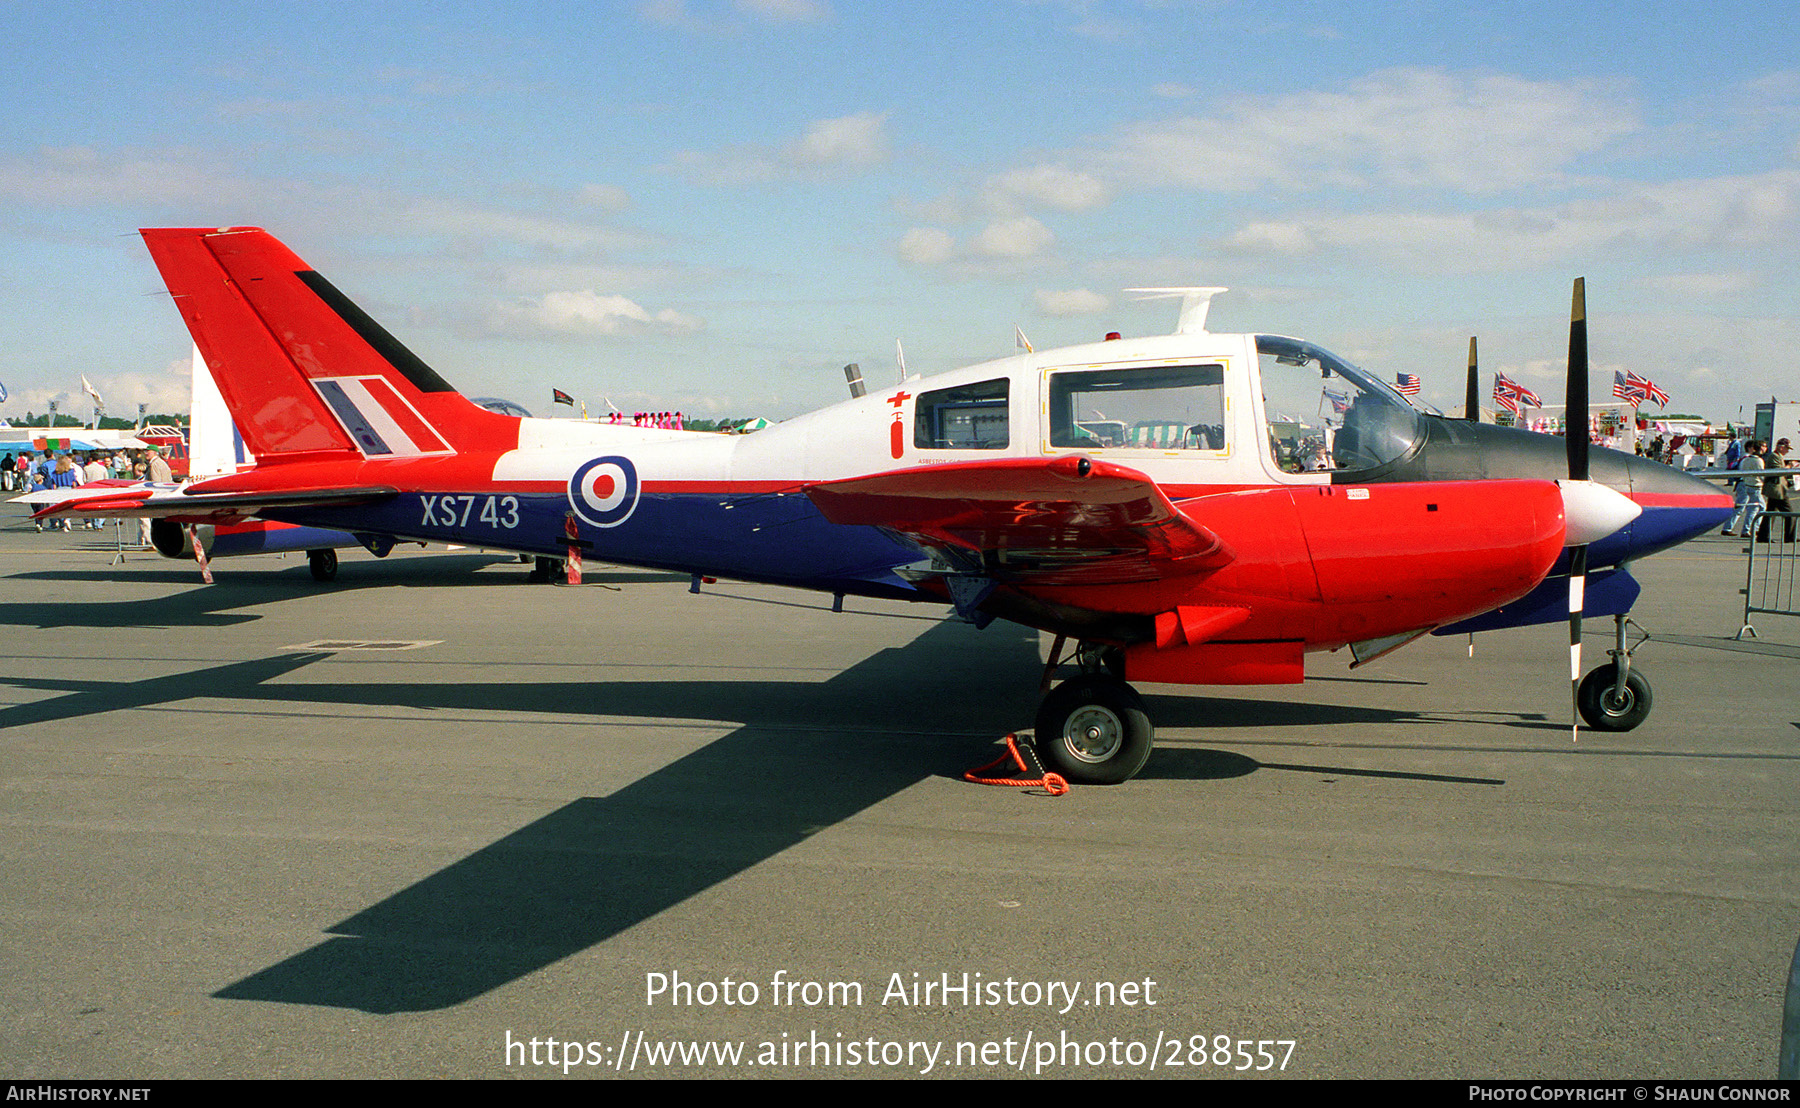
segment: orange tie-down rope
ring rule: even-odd
[[[1015,733],[1005,736],[1007,751],[992,762],[965,772],[963,778],[971,783],[1015,787],[1031,787],[1042,786],[1049,795],[1058,796],[1068,793],[1071,789],[1065,778],[1055,773],[1045,773],[1040,778],[989,778],[981,775],[1001,767],[1010,759],[1019,772],[1029,772],[1029,768],[1020,750]]]

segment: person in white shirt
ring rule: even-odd
[[[1747,538],[1754,534],[1755,525],[1765,506],[1761,478],[1749,477],[1738,481],[1733,515],[1722,533],[1727,536],[1740,535]],[[1746,445],[1738,466],[1738,470],[1760,472],[1765,468],[1763,454],[1767,444],[1761,440],[1751,440]],[[1739,527],[1740,519],[1744,524]]]

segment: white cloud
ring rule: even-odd
[[[168,362],[158,371],[105,373],[89,371],[87,377],[105,400],[104,414],[109,417],[132,419],[136,417],[138,403],[146,404],[148,413],[182,413],[188,411],[191,403],[191,360],[185,357]],[[57,401],[59,415],[88,420],[92,411],[92,400],[82,391],[76,371],[70,371],[67,388],[35,386],[13,390],[6,401],[7,416],[22,420],[25,413],[47,414],[51,400]]]
[[[956,248],[955,239],[945,231],[936,228],[916,227],[907,231],[898,242],[897,253],[902,261],[917,265],[938,265],[949,261],[955,256]]]
[[[832,11],[829,5],[821,0],[735,0],[735,5],[739,10],[773,22],[817,22],[831,18]]]
[[[1092,174],[1059,165],[1047,164],[1013,171],[990,178],[984,194],[991,207],[1004,212],[1016,210],[1020,202],[1031,202],[1064,211],[1077,212],[1099,207],[1110,201],[1110,192],[1106,185]]]
[[[1211,115],[1132,124],[1087,154],[1094,171],[1110,178],[1142,184],[1228,191],[1275,188],[1303,191],[1325,186],[1389,186],[1449,188],[1473,193],[1564,183],[1580,159],[1639,127],[1637,106],[1611,85],[1593,81],[1534,81],[1507,75],[1461,76],[1430,69],[1392,69],[1371,74],[1338,91],[1311,91],[1280,96],[1242,98]]]
[[[1030,216],[992,222],[974,237],[970,248],[975,254],[989,258],[1021,259],[1036,256],[1046,251],[1054,240],[1054,236],[1045,225]]]
[[[703,329],[705,321],[669,308],[654,313],[621,294],[601,294],[590,290],[554,291],[536,298],[524,298],[494,305],[489,320],[489,329],[496,333],[530,337],[561,336],[609,336],[638,333],[683,334]]]
[[[215,208],[223,199],[243,197],[252,191],[243,176],[203,164],[198,156],[174,152],[156,153],[100,152],[88,147],[41,148],[35,155],[0,160],[0,197],[36,204],[61,207],[97,204],[185,204],[203,202]]]
[[[781,146],[742,144],[713,151],[684,151],[677,155],[675,167],[702,183],[720,185],[767,182],[813,176],[823,172],[876,165],[888,160],[890,145],[885,131],[887,113],[858,113],[852,115],[812,122],[801,137]]]
[[[897,243],[896,253],[903,262],[916,265],[940,265],[956,262],[971,270],[992,271],[996,263],[1012,263],[1041,256],[1054,243],[1054,234],[1038,220],[1027,216],[992,221],[963,246],[945,230],[928,227],[916,227],[907,231]]]
[[[793,163],[804,166],[854,165],[860,167],[886,161],[889,152],[885,129],[886,113],[865,113],[818,121],[810,125],[804,137],[790,148],[789,157]]]
[[[1335,249],[1360,251],[1426,272],[1474,272],[1527,267],[1608,251],[1661,258],[1672,252],[1751,247],[1786,241],[1800,215],[1800,171],[1785,170],[1756,175],[1681,181],[1626,187],[1602,197],[1534,208],[1507,208],[1476,212],[1424,212],[1318,213],[1248,224],[1226,238],[1225,245],[1241,252],[1295,255]]]
[[[1741,272],[1695,273],[1658,275],[1640,279],[1639,284],[1666,294],[1687,299],[1734,295],[1760,287],[1764,283],[1757,275]]]
[[[414,201],[405,210],[401,218],[415,229],[433,233],[476,239],[495,239],[567,253],[637,247],[647,243],[647,236],[588,223],[551,217],[524,214],[452,200],[426,198]]]
[[[578,192],[578,198],[584,203],[609,213],[622,211],[631,206],[631,197],[625,189],[615,186],[591,184],[582,187]]]
[[[716,3],[691,6],[688,0],[644,0],[636,6],[640,17],[649,22],[673,29],[694,33],[718,33],[739,29],[742,20],[732,20]],[[832,8],[823,0],[732,0],[730,7],[741,17],[772,23],[820,22],[832,18]]]
[[[1084,288],[1068,290],[1037,290],[1034,294],[1034,303],[1039,314],[1054,317],[1066,317],[1095,314],[1110,309],[1111,303],[1107,297]]]

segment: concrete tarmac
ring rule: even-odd
[[[1773,1078],[1785,983],[1800,927],[1800,618],[1758,617],[1759,641],[1740,645],[1742,542],[1710,537],[1642,564],[1638,620],[1657,636],[1635,659],[1654,684],[1655,713],[1634,733],[1569,737],[1566,630],[1550,628],[1427,641],[1352,673],[1343,654],[1309,657],[1306,686],[1223,690],[1144,686],[1160,745],[1137,781],[1055,797],[959,780],[1032,722],[1042,643],[1002,623],[977,632],[933,607],[854,601],[720,581],[691,596],[685,577],[592,565],[582,587],[528,586],[516,561],[472,552],[345,553],[338,581],[321,587],[296,556],[218,561],[212,587],[191,566],[137,551],[113,566],[109,532],[38,533],[8,504],[0,512],[0,1071],[13,1078],[890,1076],[1533,1078]],[[1589,666],[1612,644],[1607,619],[1588,623]]]

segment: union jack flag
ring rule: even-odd
[[[1517,413],[1521,405],[1536,407],[1542,407],[1542,401],[1535,392],[1497,372],[1495,380],[1494,397],[1496,405]]]
[[[1405,373],[1396,373],[1396,389],[1401,395],[1410,396],[1420,395],[1421,387],[1421,380],[1419,376]]]
[[[1670,399],[1669,395],[1652,381],[1633,372],[1626,371],[1624,375],[1624,387],[1633,394],[1623,398],[1639,401],[1653,400],[1661,407],[1666,407]],[[1618,375],[1616,371],[1615,394],[1618,394],[1619,385],[1617,381]]]

